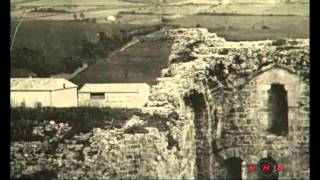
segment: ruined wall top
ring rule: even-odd
[[[241,76],[254,76],[264,70],[277,66],[297,75],[301,76],[304,80],[308,81],[309,67],[309,39],[282,39],[274,40],[252,41],[227,41],[223,38],[218,36],[214,33],[210,33],[207,29],[203,28],[188,29],[184,28],[167,31],[172,44],[169,60],[171,64],[198,60],[202,60],[208,63],[213,68],[217,66],[212,75],[217,77],[220,74],[228,76],[232,80]],[[216,72],[220,70],[222,72]]]
[[[196,91],[205,95],[208,100],[213,99],[222,99],[237,91],[252,79],[258,75],[275,67],[286,70],[288,72],[296,75],[308,84],[309,80],[309,39],[286,39],[253,41],[228,41],[214,33],[209,32],[206,28],[180,28],[167,31],[171,47],[171,52],[168,60],[170,64],[168,68],[162,70],[161,76],[158,80],[157,84],[151,87],[151,91],[147,108],[153,108],[158,111],[165,107],[165,115],[169,112],[175,111],[181,107],[181,99],[192,91]]]

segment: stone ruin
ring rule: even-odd
[[[166,119],[165,129],[160,130],[156,127],[149,127],[145,123],[143,133],[127,134],[124,129],[100,130],[95,132],[94,139],[98,139],[96,145],[106,159],[115,177],[145,177],[163,179],[255,179],[260,178],[258,173],[241,174],[241,168],[249,164],[255,164],[268,158],[273,160],[274,164],[281,164],[284,168],[273,179],[309,179],[309,39],[290,39],[230,42],[202,28],[196,29],[177,29],[168,31],[168,39],[171,45],[170,65],[167,69],[163,69],[156,85],[152,86],[148,104],[143,109],[144,113],[157,114]],[[138,117],[134,117],[130,126],[137,124],[142,124]]]

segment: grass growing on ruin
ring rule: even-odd
[[[11,140],[16,141],[20,140],[25,141],[36,140],[32,135],[33,128],[37,126],[41,123],[48,120],[50,121],[52,120],[58,123],[68,123],[72,128],[70,132],[70,136],[82,133],[86,133],[93,129],[98,127],[103,128],[107,126],[120,128],[125,122],[133,114],[138,113],[138,110],[134,109],[130,110],[126,109],[97,108],[92,107],[80,107],[76,108],[39,108],[35,109],[29,108],[11,108]]]
[[[10,120],[11,126],[11,141],[27,141],[42,140],[32,135],[34,128],[47,121],[54,121],[57,123],[68,123],[71,128],[70,132],[68,134],[69,137],[82,133],[86,133],[90,132],[94,128],[101,128],[105,129],[114,128],[121,128],[133,115],[137,115],[142,119],[147,122],[147,125],[153,127],[157,127],[161,130],[165,130],[167,128],[165,124],[166,120],[158,115],[151,115],[142,113],[140,109],[134,109],[112,108],[104,107],[106,108],[88,107],[60,108],[23,108],[20,107],[16,108],[11,108],[10,112],[11,112]]]

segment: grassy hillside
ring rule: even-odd
[[[59,21],[55,22],[45,21],[26,21],[21,24],[12,53],[13,55],[12,64],[20,57],[25,58],[25,61],[29,61],[36,65],[40,69],[46,73],[51,74],[57,74],[64,71],[64,61],[71,59],[67,57],[76,57],[74,59],[81,56],[84,51],[83,41],[87,42],[97,43],[99,38],[97,36],[97,32],[106,32],[106,34],[121,37],[121,31],[132,32],[137,33],[136,29],[140,29],[142,26],[131,25],[107,24],[101,24],[74,22],[67,22]],[[72,80],[78,84],[88,82],[154,82],[156,77],[158,77],[161,69],[166,67],[167,63],[167,59],[169,52],[168,46],[165,40],[147,40],[147,41],[139,43],[131,47],[120,53],[116,52],[107,58],[108,54],[104,57],[94,57],[99,63],[90,67]],[[19,61],[16,66],[12,66],[12,77],[24,77],[30,75],[30,68],[26,64]],[[152,32],[155,27],[142,28],[146,30]],[[101,51],[92,51],[94,56]],[[16,26],[16,22],[12,22],[12,27]],[[91,44],[85,46],[92,49]],[[24,71],[18,71],[18,69],[24,69]],[[85,56],[81,58],[87,60]],[[25,70],[29,68],[29,72]],[[20,74],[25,72],[28,74]],[[117,43],[119,40],[115,40]]]
[[[140,26],[129,25],[107,24],[100,24],[80,22],[68,21],[58,21],[54,22],[50,21],[25,21],[21,23],[21,24],[15,40],[15,48],[26,44],[30,47],[37,49],[41,49],[44,51],[47,47],[46,54],[53,56],[56,60],[56,56],[63,54],[67,55],[72,54],[78,51],[81,46],[81,41],[84,40],[93,41],[93,42],[98,40],[97,33],[100,32],[105,32],[110,35],[114,34],[119,35],[121,29],[131,30]],[[12,20],[11,25],[12,33],[15,26],[16,28],[17,22]]]
[[[148,39],[142,42],[140,42],[130,47],[122,52],[117,51],[109,57],[88,68],[88,69],[81,73],[73,79],[71,81],[77,84],[81,85],[85,83],[113,83],[120,82],[118,83],[139,82],[146,82],[150,84],[154,83],[156,78],[160,76],[161,69],[166,68],[167,66],[167,61],[169,54],[169,46],[165,38],[161,39]]]
[[[88,50],[88,46],[93,46],[99,41],[98,32],[104,32],[111,37],[119,37],[122,31],[128,31],[140,27],[135,25],[101,24],[80,22],[60,21],[55,22],[49,21],[23,21],[16,36],[14,45],[11,53],[12,55],[11,64],[12,62],[12,68],[30,68],[27,66],[28,62],[33,63],[30,70],[34,71],[35,66],[42,66],[37,69],[42,69],[48,74],[57,74],[63,72],[65,67],[63,62],[70,57],[79,58],[80,56],[84,62],[88,60],[85,55]],[[17,21],[12,21],[11,24],[12,33],[17,24]],[[96,55],[100,52],[91,52],[95,57],[92,58],[100,58]],[[101,46],[100,50],[104,50]],[[120,41],[114,41],[118,43]]]

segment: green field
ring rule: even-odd
[[[131,3],[119,0],[89,0],[91,1],[85,0],[75,0],[77,1],[71,0],[49,0],[51,1],[45,0],[12,0],[11,3],[12,4],[23,6],[48,6],[67,5],[120,5],[133,4]]]

